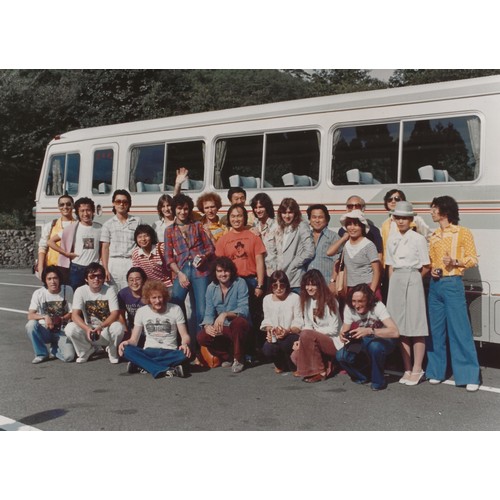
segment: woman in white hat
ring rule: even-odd
[[[425,298],[422,277],[430,271],[430,261],[425,237],[413,230],[412,225],[415,214],[411,203],[404,201],[399,201],[392,212],[392,216],[397,228],[396,232],[391,233],[387,242],[386,253],[386,262],[389,274],[389,284],[387,308],[399,329],[401,337],[401,350],[405,372],[399,383],[407,385],[418,385],[424,374],[422,367],[425,350],[425,338],[428,334]]]
[[[349,240],[345,243],[343,251],[343,256],[345,268],[347,272],[347,284],[348,290],[356,285],[364,283],[369,285],[372,290],[375,294],[378,300],[382,299],[380,291],[381,266],[376,246],[365,236],[369,230],[369,225],[361,210],[353,210],[341,216],[340,221],[345,228],[349,236]]]

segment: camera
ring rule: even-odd
[[[200,266],[203,259],[202,256],[198,255],[197,254],[193,260],[193,265],[196,269],[197,268]]]
[[[438,268],[434,270],[434,272],[437,276],[434,277],[435,280],[439,280],[442,276],[443,274],[443,270],[440,268]]]
[[[353,333],[350,331],[348,331],[344,333],[344,338],[348,340],[352,340],[353,338]]]
[[[99,334],[95,331],[91,331],[90,333],[90,337],[91,341],[95,341],[94,342],[99,340]]]

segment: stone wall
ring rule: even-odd
[[[34,262],[35,244],[35,231],[25,230],[0,230],[0,268],[31,268]]]

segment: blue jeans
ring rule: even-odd
[[[70,285],[74,291],[79,287],[86,284],[85,279],[85,271],[87,266],[82,266],[77,264],[71,263],[69,270],[69,275]]]
[[[428,363],[426,369],[426,377],[444,381],[447,377],[447,349],[446,344],[448,339],[451,362],[451,367],[456,385],[480,384],[480,369],[468,314],[462,278],[458,276],[442,278],[438,280],[431,279],[428,300],[428,311],[431,334],[427,339],[427,353]]]
[[[129,361],[150,373],[155,378],[169,369],[178,365],[185,361],[187,359],[183,351],[179,350],[155,348],[142,348],[131,345],[126,345],[124,351],[124,358]]]
[[[384,376],[385,362],[387,357],[395,348],[397,344],[397,339],[386,339],[370,336],[362,338],[362,347],[359,353],[349,352],[345,346],[337,352],[336,358],[339,363],[357,383],[363,383],[367,382],[371,379],[373,389],[383,389],[387,386]],[[371,365],[371,376],[368,375],[368,370]]]
[[[26,325],[26,332],[28,337],[32,343],[34,351],[36,356],[47,357],[49,354],[46,344],[51,344],[51,353],[64,362],[70,362],[74,360],[75,356],[75,349],[70,339],[66,337],[65,333],[62,331],[54,332],[50,331],[39,323],[37,320],[30,320]]]
[[[291,355],[293,351],[293,345],[295,341],[299,340],[299,335],[293,333],[286,336],[281,340],[277,340],[275,343],[265,342],[262,348],[262,352],[266,358],[274,362],[275,366],[284,371],[296,371],[297,368],[291,359]]]
[[[174,280],[172,291],[171,302],[180,306],[185,314],[185,307],[184,302],[189,292],[191,300],[191,307],[193,307],[193,312],[196,318],[197,327],[195,332],[190,333],[192,351],[196,345],[196,334],[199,330],[205,314],[206,291],[210,282],[209,276],[196,277],[196,270],[188,261],[181,270],[187,277],[191,284],[189,288],[184,288],[180,285],[178,277]]]

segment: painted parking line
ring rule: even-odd
[[[25,315],[28,314],[28,311],[22,310],[13,309],[0,307],[0,311],[12,312],[21,314]]]
[[[13,283],[12,283],[0,282],[0,285],[11,286],[27,287],[36,288],[40,288],[40,285],[19,284]]]
[[[40,429],[33,427],[11,419],[0,415],[0,430],[7,431],[41,431]]]
[[[480,385],[479,390],[487,392],[499,393],[500,395],[500,388],[491,387],[491,386]],[[385,373],[399,377],[400,377],[404,374],[402,372],[398,372],[394,371],[386,370]],[[455,382],[451,380],[446,380],[442,382],[440,383],[442,384],[455,386]]]

